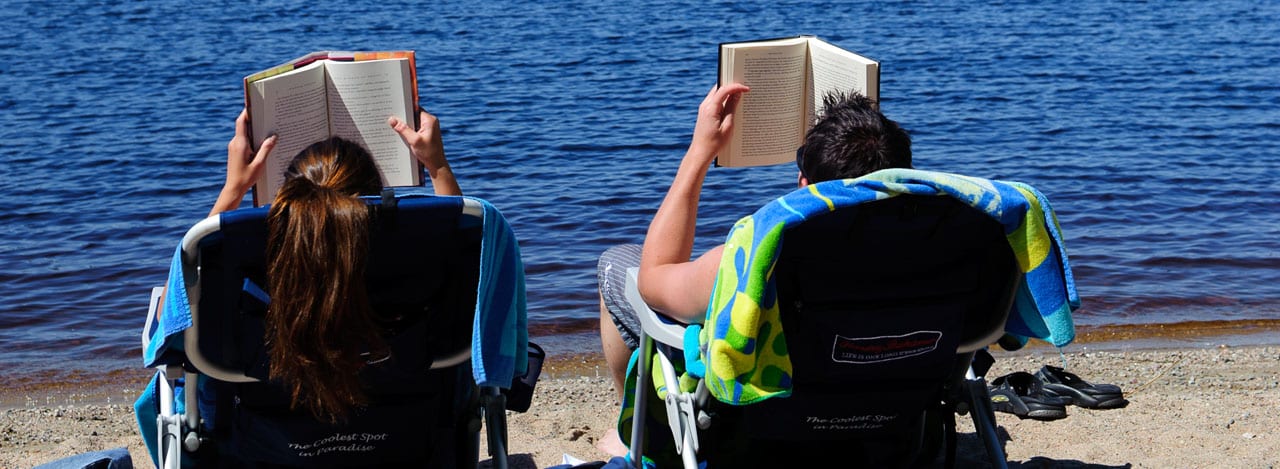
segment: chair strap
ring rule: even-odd
[[[398,204],[393,188],[384,188],[381,193],[381,203],[377,211],[379,218],[385,227],[395,227]]]
[[[260,316],[264,315],[267,308],[271,302],[270,298],[267,292],[249,278],[245,277],[242,284],[242,289],[240,303],[241,310],[250,312],[256,315]]]

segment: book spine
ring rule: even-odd
[[[282,65],[256,73],[245,78],[246,85],[257,81],[291,71],[301,66],[293,63]]]

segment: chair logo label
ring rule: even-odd
[[[377,449],[376,443],[388,440],[389,434],[385,433],[372,434],[368,433],[352,433],[348,434],[336,433],[310,443],[288,443],[289,449],[296,451],[298,457],[313,457],[325,455],[331,453],[358,453],[371,452]]]
[[[868,415],[830,416],[805,416],[804,421],[815,431],[861,431],[878,430],[883,428],[897,419],[897,415],[868,414]]]
[[[928,353],[936,349],[942,336],[940,331],[918,331],[902,335],[870,337],[866,338],[853,338],[836,335],[833,346],[832,360],[836,362],[863,364],[882,362],[907,358]]]

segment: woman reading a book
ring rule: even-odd
[[[249,131],[247,111],[242,111],[235,124],[235,135],[228,145],[228,156],[227,177],[223,189],[209,216],[237,208],[245,195],[265,171],[267,157],[278,141],[275,136],[266,138],[256,154],[252,149]],[[408,124],[394,117],[388,119],[388,123],[401,137],[409,147],[412,153],[426,168],[436,195],[462,195],[444,153],[440,133],[438,119],[420,108],[420,126],[416,131]]]
[[[359,196],[378,195],[384,186],[373,157],[359,144],[335,137],[312,144],[293,158],[284,183],[275,196],[268,215],[267,292],[272,300],[265,317],[271,378],[285,387],[294,409],[304,409],[320,420],[334,422],[343,418],[351,408],[365,403],[358,372],[373,357],[386,357],[385,344],[371,310],[363,279],[368,243],[368,209]],[[236,121],[236,134],[229,143],[226,182],[209,216],[236,208],[265,168],[265,161],[279,139],[269,136],[255,153],[248,137],[247,113],[242,112]],[[398,118],[388,118],[388,122],[427,170],[436,195],[462,195],[445,156],[437,118],[420,110],[420,126],[416,131]]]

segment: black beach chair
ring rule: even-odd
[[[191,326],[180,333],[181,347],[171,346],[159,360],[157,437],[153,449],[160,467],[216,466],[305,467],[476,467],[482,418],[487,429],[489,453],[496,467],[505,467],[507,385],[479,387],[473,369],[473,335],[480,341],[482,325],[475,318],[486,223],[506,223],[487,203],[471,198],[415,196],[368,198],[372,218],[366,283],[371,300],[380,317],[397,317],[390,358],[361,370],[370,403],[336,425],[317,420],[304,410],[290,411],[287,391],[268,380],[267,350],[263,343],[263,316],[266,310],[265,279],[266,208],[240,209],[196,224],[183,239],[181,258],[190,310]],[[505,259],[518,270],[519,284],[508,305],[510,325],[499,331],[518,342],[516,350],[525,351],[524,327],[523,273],[516,250],[514,259]],[[511,398],[527,409],[532,382],[517,384],[525,393]],[[144,342],[165,337],[148,326]],[[538,363],[529,363],[532,379],[536,379]]]
[[[1005,455],[997,437],[985,380],[970,368],[976,353],[1000,338],[1021,276],[1001,225],[983,213],[949,197],[905,195],[844,208],[807,220],[787,230],[776,267],[777,297],[792,365],[792,395],[734,407],[710,397],[702,380],[693,393],[681,392],[675,384],[683,363],[684,328],[647,308],[635,287],[635,270],[631,271],[627,298],[640,313],[643,326],[633,423],[630,433],[632,461],[638,463],[650,455],[656,461],[695,467],[702,460],[712,467],[788,467],[800,461],[811,467],[910,467],[954,464],[956,413],[971,415],[993,467],[1005,467]],[[658,362],[667,395],[660,401],[650,381],[652,362]],[[670,428],[651,428],[665,419]],[[665,412],[648,408],[665,404]]]

